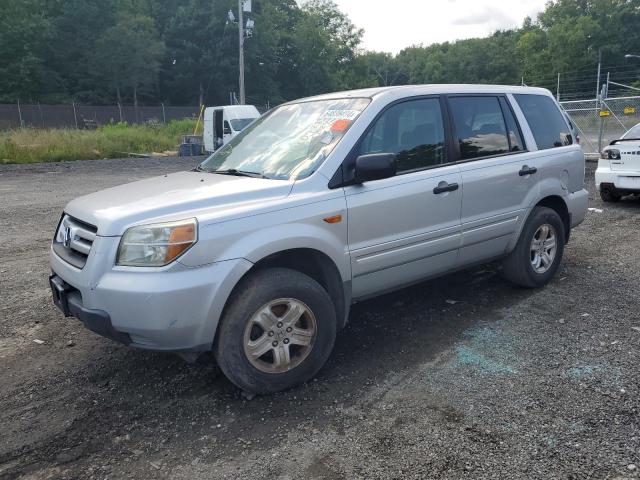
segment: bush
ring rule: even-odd
[[[57,129],[44,130],[28,128],[0,132],[0,163],[21,163],[54,162],[71,160],[125,157],[129,154],[160,152],[177,150],[181,135],[192,134],[196,125],[196,120],[186,119],[172,121],[167,124],[151,125],[129,125],[122,123],[102,126],[95,130]],[[202,123],[197,132],[202,134]]]

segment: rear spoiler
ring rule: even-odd
[[[626,138],[624,139],[620,139],[612,141],[609,145],[614,145],[620,142],[633,141],[640,141],[640,138]]]

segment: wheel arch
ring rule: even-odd
[[[571,216],[566,202],[560,195],[553,193],[540,198],[536,203],[532,203],[526,214],[525,218],[521,222],[517,231],[517,234],[513,238],[507,249],[506,253],[510,253],[515,248],[528,220],[535,208],[539,206],[549,208],[557,212],[561,219],[565,228],[565,243],[568,243],[571,229]]]
[[[256,261],[253,265],[236,283],[226,301],[220,318],[223,318],[229,302],[233,298],[244,279],[260,270],[271,268],[286,268],[297,271],[308,276],[318,282],[329,294],[333,301],[335,310],[338,330],[343,329],[347,322],[351,301],[351,281],[344,281],[336,264],[325,252],[312,248],[304,247],[302,248],[292,248],[271,253]]]
[[[562,220],[565,230],[565,242],[568,243],[570,237],[571,225],[571,216],[567,205],[564,199],[558,195],[550,195],[540,200],[535,206],[534,208],[538,206],[549,208],[557,212]]]

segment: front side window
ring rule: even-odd
[[[571,145],[573,142],[571,133],[567,124],[554,100],[545,95],[529,94],[516,94],[514,96],[524,115],[530,127],[539,150],[554,148]]]
[[[377,153],[395,153],[398,173],[421,169],[445,163],[445,136],[442,118],[442,114],[439,100],[435,98],[429,98],[402,102],[388,108],[378,119],[363,139],[357,155]]]
[[[482,157],[505,154],[510,152],[510,143],[504,118],[498,97],[487,96],[473,97],[455,97],[448,98],[454,123],[462,161]],[[517,137],[514,137],[515,146],[517,146]]]
[[[304,178],[312,174],[324,161],[371,100],[362,98],[344,99],[323,100],[288,104],[274,109],[271,113],[256,120],[247,127],[242,132],[204,161],[199,168],[205,171],[233,172],[283,180]]]

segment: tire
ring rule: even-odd
[[[289,389],[311,379],[326,362],[333,348],[337,326],[335,308],[327,291],[313,279],[297,271],[281,268],[273,268],[255,272],[241,281],[231,298],[221,321],[214,346],[214,353],[219,366],[230,381],[243,390],[257,394],[268,394]],[[294,321],[300,312],[304,312]]]
[[[614,190],[608,189],[601,189],[600,191],[600,195],[601,199],[605,202],[611,202],[615,203],[620,201],[622,197],[619,193]]]
[[[514,284],[527,288],[540,288],[550,281],[557,271],[563,255],[566,237],[564,224],[557,211],[544,207],[535,207],[526,222],[515,248],[503,262],[502,276]],[[551,255],[550,242],[547,236],[544,245],[539,239],[544,236],[544,226],[549,227],[548,231],[555,237],[555,249]],[[546,258],[541,252],[546,252]],[[534,238],[537,242],[534,247]]]

